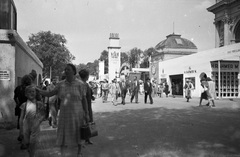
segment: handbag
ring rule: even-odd
[[[92,137],[94,137],[98,135],[98,130],[97,130],[95,122],[91,122],[93,123],[90,123],[81,127],[81,138],[84,139],[88,139]]]

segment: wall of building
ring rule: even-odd
[[[15,122],[16,118],[14,114],[15,104],[14,99],[13,101],[14,94],[14,90],[19,83],[20,83],[21,79],[25,74],[29,74],[30,73],[32,69],[36,70],[37,74],[41,76],[42,75],[42,71],[43,65],[39,59],[37,57],[25,43],[17,33],[16,31],[12,30],[6,30],[0,29],[0,72],[9,71],[9,79],[4,79],[2,78],[0,73],[0,122],[7,122],[5,121]],[[38,80],[36,80],[36,83],[38,83]]]
[[[0,82],[0,122],[4,120],[5,121],[13,121],[14,119],[13,113],[14,111],[13,92],[13,91],[15,87],[15,46],[10,43],[4,42],[0,42],[0,69],[2,72],[2,74],[0,74],[1,75],[3,75],[3,71],[4,72],[9,72],[9,75],[4,80],[3,76],[0,76],[1,77]],[[0,31],[0,41],[4,41],[8,40],[8,37],[6,33],[2,31]]]

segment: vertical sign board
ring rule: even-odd
[[[10,80],[10,71],[8,70],[0,70],[0,80]]]

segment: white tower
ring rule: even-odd
[[[110,46],[108,48],[108,57],[109,65],[108,69],[109,69],[108,73],[109,77],[109,82],[111,82],[114,78],[119,77],[120,67],[121,50],[121,47],[119,45],[119,34],[117,33],[110,33],[109,42],[110,42]]]
[[[101,80],[105,79],[104,72],[104,61],[99,61],[99,79]]]

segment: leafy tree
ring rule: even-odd
[[[108,51],[104,50],[101,54],[100,58],[99,59],[100,61],[104,61],[104,72],[105,74],[108,73]]]
[[[121,64],[122,64],[126,62],[128,63],[129,61],[129,57],[127,53],[123,52],[121,53],[121,57],[120,61],[121,59]]]
[[[150,64],[149,61],[150,58],[154,55],[158,54],[158,52],[152,47],[147,49],[143,52],[143,57],[144,55],[143,60],[143,61],[140,65],[141,68],[148,68]]]
[[[43,70],[43,76],[46,77],[44,76],[50,77],[50,66],[52,70],[52,76],[60,76],[64,69],[66,64],[72,62],[75,58],[70,52],[67,48],[66,45],[67,41],[63,35],[51,33],[51,31],[41,31],[36,34],[31,34],[30,38],[29,36],[29,41],[27,41],[27,44],[38,57],[44,65]]]
[[[137,48],[134,48],[130,50],[129,55],[129,63],[132,69],[133,68],[138,68],[140,67],[140,63],[141,63],[144,56],[143,57],[143,52],[142,50]]]

